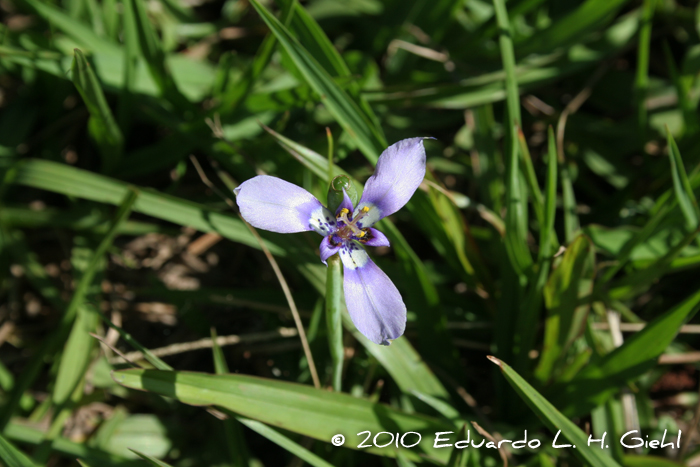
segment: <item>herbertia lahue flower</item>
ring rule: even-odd
[[[424,178],[426,167],[426,155],[422,137],[400,140],[385,150],[378,160],[375,172],[367,181],[361,198],[355,207],[345,192],[343,201],[334,213],[321,204],[312,194],[300,187],[273,176],[261,175],[246,181],[234,190],[241,214],[246,221],[257,228],[280,233],[292,233],[313,230],[324,237],[320,246],[320,255],[324,265],[329,257],[338,252],[344,267],[343,285],[347,309],[356,328],[374,343],[386,345],[403,334],[406,323],[406,307],[396,287],[384,272],[369,258],[364,246],[389,246],[388,238],[372,227],[377,221],[397,211],[407,203]]]

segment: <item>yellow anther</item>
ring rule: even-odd
[[[370,211],[370,208],[367,206],[365,206],[361,208],[361,212],[364,213],[366,213]]]
[[[361,238],[365,236],[366,234],[366,232],[364,231],[359,231],[357,234],[357,236]]]
[[[345,216],[349,213],[349,209],[345,208],[342,208],[340,212],[336,217],[339,218],[341,218]]]

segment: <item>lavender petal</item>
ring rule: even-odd
[[[313,230],[324,236],[335,230],[335,218],[312,194],[300,187],[276,177],[261,175],[248,180],[235,189],[236,200],[244,219],[254,227],[280,233],[292,233]]]
[[[398,338],[404,333],[406,322],[406,309],[400,294],[393,283],[369,257],[365,251],[358,247],[350,251],[342,247],[340,255],[344,265],[344,290],[347,309],[354,324],[359,331],[374,343],[384,345],[389,345],[391,340]]]
[[[390,246],[390,243],[388,239],[383,233],[378,230],[373,228],[368,228],[369,232],[367,234],[367,240],[362,243],[365,245],[374,247],[385,246]]]
[[[327,265],[326,260],[330,257],[335,254],[340,250],[341,246],[340,244],[336,245],[333,245],[330,240],[331,240],[331,235],[324,237],[320,245],[320,257],[322,262]]]
[[[378,160],[375,172],[366,183],[362,197],[355,211],[356,213],[364,207],[369,207],[370,209],[362,220],[363,227],[372,226],[376,221],[397,211],[408,202],[424,178],[426,167],[426,153],[423,144],[424,137],[418,137],[399,141],[385,150]]]

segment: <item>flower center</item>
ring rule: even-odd
[[[361,223],[358,227],[358,223],[371,209],[365,205],[355,217],[354,219],[349,219],[347,215],[351,212],[346,208],[342,208],[340,212],[336,217],[337,221],[342,221],[344,225],[334,234],[346,240],[356,237],[357,239],[361,239],[367,235],[367,229],[361,229]]]

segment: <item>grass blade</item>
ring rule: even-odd
[[[424,330],[420,335],[421,351],[427,360],[435,362],[452,371],[458,371],[455,362],[456,351],[446,327],[447,319],[445,311],[440,305],[440,298],[436,286],[430,279],[424,264],[395,225],[389,219],[385,218],[378,223],[379,229],[387,235],[396,254],[403,267],[403,283],[408,288],[407,303],[412,303],[418,308],[427,311],[418,315],[418,325]]]
[[[123,79],[120,91],[118,107],[118,117],[120,126],[128,137],[129,132],[134,99],[137,70],[140,60],[140,50],[134,10],[131,1],[128,0],[121,3],[123,13],[121,16],[123,41],[124,45],[123,50]]]
[[[104,256],[107,250],[112,244],[122,223],[126,221],[138,196],[138,191],[130,190],[117,212],[110,228],[94,252],[90,255],[90,259],[78,282],[73,296],[67,307],[62,320],[61,328],[71,323],[73,317],[77,315],[64,350],[59,366],[53,393],[53,400],[56,405],[63,405],[71,396],[82,378],[91,358],[91,351],[94,345],[94,340],[89,334],[95,330],[100,313],[85,303],[90,288],[93,284],[99,267],[104,264]]]
[[[253,6],[280,42],[308,83],[321,98],[321,100],[341,126],[355,142],[370,162],[376,163],[379,155],[387,146],[386,142],[374,124],[367,119],[356,102],[349,97],[333,80],[311,55],[269,11],[256,0],[250,0]]]
[[[362,441],[363,437],[356,434],[368,430],[374,433],[384,431],[414,431],[423,434],[424,441],[410,450],[403,450],[411,460],[419,460],[421,454],[446,461],[449,453],[431,449],[432,445],[424,440],[437,431],[453,427],[430,417],[409,414],[394,408],[336,392],[331,392],[297,384],[241,375],[210,375],[199,373],[132,369],[113,372],[113,378],[120,384],[133,389],[144,390],[175,398],[187,404],[200,405],[217,405],[249,418],[281,427],[328,443],[337,434],[343,434],[346,439],[345,447],[356,448]],[[371,447],[365,450],[379,455],[396,457],[396,448],[390,447],[382,449]]]
[[[515,124],[518,129],[522,127],[519,98],[519,94],[515,63],[515,56],[513,44],[513,35],[508,16],[504,0],[493,0],[497,24],[500,30],[499,40],[499,44],[503,69],[505,73],[506,95],[508,114],[507,125],[508,131],[511,136],[511,145],[517,145],[517,130]]]
[[[22,266],[28,279],[34,288],[39,291],[44,299],[53,306],[58,309],[64,309],[67,304],[62,298],[59,290],[46,272],[43,266],[39,261],[36,254],[30,250],[26,242],[25,237],[20,230],[15,230],[10,234],[5,231],[0,229],[7,247],[4,250],[9,252],[11,256],[16,262]],[[7,211],[4,207],[2,211]]]
[[[250,464],[249,455],[249,451],[245,441],[240,421],[234,417],[230,417],[223,421],[225,434],[227,442],[227,446],[233,467],[248,467]],[[212,350],[216,374],[223,374],[230,373],[222,350],[217,341],[217,335],[215,329],[211,328]]]
[[[70,301],[62,319],[63,323],[72,321],[79,307],[83,305],[85,297],[91,284],[102,258],[112,244],[117,234],[120,224],[128,218],[139,196],[139,192],[133,189],[128,189],[119,209],[116,214],[111,227],[98,246],[77,285],[71,301]]]
[[[105,31],[105,36],[113,41],[117,41],[120,22],[120,16],[112,14],[116,8],[116,0],[106,0],[102,2],[102,13]]]
[[[99,149],[103,158],[103,170],[108,173],[115,167],[122,155],[124,142],[122,134],[107,103],[100,84],[88,61],[80,49],[74,49],[75,54],[72,66],[72,79],[90,113],[89,130]]]
[[[553,386],[551,392],[554,396],[553,401],[566,414],[572,417],[580,415],[603,402],[618,390],[621,385],[638,377],[655,365],[658,358],[673,340],[681,326],[695,315],[700,307],[700,292],[696,292],[675,307],[646,325],[643,329],[626,340],[623,345],[610,352],[594,365],[588,365],[575,376],[570,382]]]
[[[349,177],[355,186],[359,187],[361,185],[336,165],[329,162],[329,159],[306,147],[291,140],[267,127],[264,127],[267,132],[274,137],[280,146],[314,174],[327,183],[330,183],[332,177],[339,175],[345,175]]]
[[[94,52],[105,53],[115,53],[118,49],[118,45],[98,35],[88,26],[80,22],[75,20],[65,13],[51,4],[45,3],[38,0],[22,0],[38,13],[43,18],[50,23],[68,34],[81,44],[83,48]]]
[[[0,434],[0,459],[4,462],[7,467],[36,467],[36,465],[22,452]]]
[[[667,42],[664,40],[663,47],[668,71],[675,88],[679,106],[682,112],[684,122],[683,131],[691,134],[695,134],[700,126],[700,120],[696,114],[697,99],[692,97],[692,89],[694,85],[695,77],[693,73],[689,76],[679,73],[672,52]]]
[[[95,273],[101,257],[106,253],[118,231],[117,225],[121,224],[128,216],[139,192],[126,188],[124,192],[125,196],[120,209],[116,214],[114,223],[97,248],[93,257],[77,285],[70,303],[67,305],[60,322],[49,338],[45,339],[41,347],[33,357],[28,366],[14,388],[9,399],[5,404],[0,412],[0,427],[5,427],[20,400],[21,396],[30,386],[43,366],[45,357],[55,352],[66,339],[77,313],[79,307],[83,305],[84,299]]]
[[[54,404],[61,405],[67,401],[83,377],[93,356],[94,340],[89,334],[94,332],[99,320],[96,311],[86,306],[80,306],[63,351],[52,396]]]
[[[636,295],[641,292],[648,290],[649,286],[659,277],[667,272],[671,264],[689,244],[695,240],[700,232],[700,227],[684,236],[678,243],[668,250],[668,252],[644,269],[633,272],[608,285],[609,289],[606,296],[613,300],[619,300],[628,299]]]
[[[138,342],[128,333],[118,326],[113,323],[103,314],[99,314],[105,324],[117,331],[122,339],[136,350],[140,351],[148,362],[156,368],[162,370],[173,370],[173,368]]]
[[[549,27],[525,40],[519,46],[519,51],[522,56],[534,53],[550,51],[554,48],[567,46],[574,42],[578,41],[588,32],[613,18],[616,13],[628,0],[587,0],[567,16],[560,18]]]
[[[647,127],[647,115],[646,100],[649,83],[649,62],[652,27],[652,22],[656,0],[644,0],[639,33],[639,38],[637,54],[637,66],[635,82],[635,96],[637,104],[638,118],[640,128],[644,135]]]
[[[523,400],[546,426],[555,433],[561,430],[562,436],[577,448],[571,450],[584,464],[599,467],[620,467],[620,465],[598,448],[588,446],[588,436],[567,417],[560,412],[544,397],[538,392],[507,364],[494,357],[488,358],[500,367],[502,374]]]
[[[129,190],[129,184],[62,164],[48,161],[25,159],[16,166],[17,174],[13,181],[15,183],[109,204],[118,204]],[[159,193],[152,190],[142,189],[139,198],[133,207],[134,211],[182,225],[188,225],[204,232],[216,231],[226,238],[257,248],[260,246],[241,220],[231,215],[221,213],[211,208],[179,198]],[[273,254],[284,256],[287,250],[269,242],[265,242]]]
[[[332,465],[315,454],[277,431],[261,422],[243,417],[237,417],[242,424],[288,451],[305,462],[314,467],[332,467]]]
[[[681,155],[677,145],[668,127],[666,127],[671,172],[675,196],[686,222],[686,226],[688,230],[693,230],[697,228],[700,217],[700,210],[691,185],[687,175]]]
[[[268,34],[259,48],[252,62],[246,69],[240,79],[231,82],[225,89],[222,96],[220,110],[225,114],[234,113],[249,94],[253,86],[269,63],[276,48],[277,40],[274,34]],[[287,5],[282,13],[283,23],[287,24],[293,13],[292,5]]]
[[[470,451],[463,449],[459,449],[455,447],[453,449],[447,464],[447,467],[466,467],[469,457]],[[458,439],[464,439],[466,435],[466,430],[467,424],[465,423],[459,433]]]
[[[129,449],[143,459],[146,460],[149,465],[157,467],[172,467],[172,466],[149,455],[145,454],[133,449]]]
[[[212,349],[213,358],[216,374],[222,374],[229,373],[229,368],[220,345],[218,344],[217,339],[217,334],[214,328],[211,329]]]
[[[521,175],[519,170],[518,145],[518,130],[521,126],[521,120],[519,94],[515,66],[515,58],[512,35],[504,0],[493,0],[498,25],[500,29],[499,43],[503,67],[506,77],[505,81],[507,109],[505,124],[507,131],[504,145],[506,157],[507,186],[506,234],[505,242],[507,251],[513,267],[520,276],[527,276],[533,264],[532,258],[527,246],[527,228],[528,222],[526,189],[522,186]]]
[[[94,71],[107,90],[121,90],[124,85],[124,51],[119,45],[97,35],[85,25],[75,21],[55,6],[35,0],[25,0],[39,15],[63,33],[72,40],[84,51],[92,52]],[[201,100],[208,94],[214,81],[213,67],[207,63],[193,60],[181,54],[166,55],[167,67],[173,72],[173,79],[185,95],[193,101]],[[4,51],[20,52],[16,55],[12,54],[5,56],[10,60],[21,64],[29,69],[39,69],[63,80],[71,77],[65,70],[71,65],[68,58],[49,50],[45,50],[29,54],[25,51],[4,47]],[[151,96],[160,96],[159,89],[146,68],[147,64],[141,59],[134,72],[134,91]],[[118,116],[121,124],[123,116],[120,109]],[[177,96],[172,97],[172,102],[179,103]],[[122,126],[122,132],[127,127]]]
[[[529,370],[529,358],[527,354],[533,348],[538,329],[537,325],[540,321],[540,314],[543,292],[547,282],[552,261],[553,250],[558,246],[554,224],[556,212],[557,194],[557,159],[555,139],[553,129],[549,126],[548,133],[548,151],[547,172],[542,219],[540,226],[540,234],[537,278],[531,285],[527,293],[524,305],[518,318],[516,327],[514,331],[514,347],[515,369],[522,372]]]
[[[292,7],[293,13],[289,26],[290,31],[298,38],[299,42],[316,60],[321,67],[332,76],[345,77],[350,76],[350,71],[335,47],[326,34],[314,19],[298,1],[290,0],[282,0],[278,3],[281,3],[287,8]]]
[[[92,357],[92,350],[95,343],[90,334],[96,328],[99,312],[94,309],[98,304],[91,297],[95,288],[99,289],[100,278],[97,273],[104,267],[104,255],[113,242],[119,229],[119,225],[129,217],[132,207],[138,196],[138,191],[130,190],[121,205],[109,230],[94,251],[80,243],[85,243],[82,237],[77,236],[72,259],[74,269],[79,275],[74,294],[66,309],[55,334],[56,338],[63,337],[72,326],[60,362],[52,396],[56,409],[51,426],[40,446],[34,454],[34,460],[44,462],[48,459],[52,442],[59,434],[72,411],[71,405],[80,400],[85,380],[85,373]]]
[[[353,327],[348,314],[344,312],[343,317],[347,328],[351,329],[354,337],[363,344],[365,348],[390,374],[402,391],[410,394],[415,391],[449,401],[449,393],[423,360],[419,354],[407,339],[398,339],[392,342],[391,346],[380,346],[374,345]]]
[[[535,374],[537,378],[544,382],[551,378],[559,360],[569,345],[579,335],[587,312],[588,305],[579,305],[579,296],[590,294],[592,286],[593,262],[593,245],[585,235],[579,235],[567,249],[561,262],[552,274],[544,290],[545,303],[548,311],[545,327],[545,335],[539,363]]]
[[[289,27],[296,36],[301,44],[332,77],[351,78],[351,73],[347,65],[334,45],[316,21],[297,0],[282,0],[288,5],[285,7],[293,6],[293,13]],[[374,112],[367,102],[355,80],[351,80],[346,88],[350,95],[358,104],[360,109],[368,120],[374,123],[373,129],[383,141],[384,137],[381,127],[377,124],[378,120]]]
[[[517,128],[517,136],[520,154],[521,154],[521,163],[522,171],[525,177],[529,190],[532,195],[532,203],[540,229],[544,224],[544,198],[538,183],[534,168],[525,136],[521,129]]]
[[[554,223],[556,214],[557,192],[557,175],[558,169],[555,138],[553,129],[550,125],[548,129],[548,148],[547,177],[545,189],[544,208],[544,221],[540,228],[539,256],[538,259],[541,262],[546,260],[552,255],[553,251],[558,245],[554,228]]]
[[[527,198],[526,191],[523,185],[517,163],[518,153],[516,141],[510,149],[510,168],[508,172],[507,197],[507,208],[505,222],[505,246],[512,266],[520,277],[524,277],[530,274],[533,264],[532,256],[527,246]]]
[[[53,452],[69,459],[74,459],[78,457],[86,461],[95,466],[106,467],[143,467],[142,462],[127,460],[119,456],[97,449],[87,446],[83,443],[78,443],[62,437],[57,437],[52,442],[51,447]],[[9,423],[3,434],[9,439],[18,442],[34,445],[41,443],[44,438],[44,431],[16,423]]]
[[[568,244],[572,242],[580,228],[580,224],[576,207],[576,201],[573,186],[573,182],[571,178],[570,166],[564,161],[560,159],[560,174],[562,189],[562,196],[565,239],[565,243]]]
[[[634,249],[643,244],[650,238],[666,215],[671,209],[669,204],[664,204],[654,213],[641,230],[637,231],[637,233],[625,243],[621,250],[616,255],[616,264],[604,272],[596,289],[602,288],[604,284],[608,283],[625,265],[630,258]]]
[[[625,467],[685,467],[687,464],[674,461],[661,457],[649,455],[642,456],[640,455],[625,455],[623,458]]]
[[[186,99],[180,94],[167,66],[162,45],[146,13],[144,3],[137,0],[125,0],[123,4],[124,8],[124,34],[136,35],[136,39],[125,39],[131,44],[132,52],[127,52],[130,56],[134,51],[134,46],[138,45],[138,54],[145,62],[153,79],[159,88],[162,96],[169,99],[174,104],[178,106],[186,105]]]

